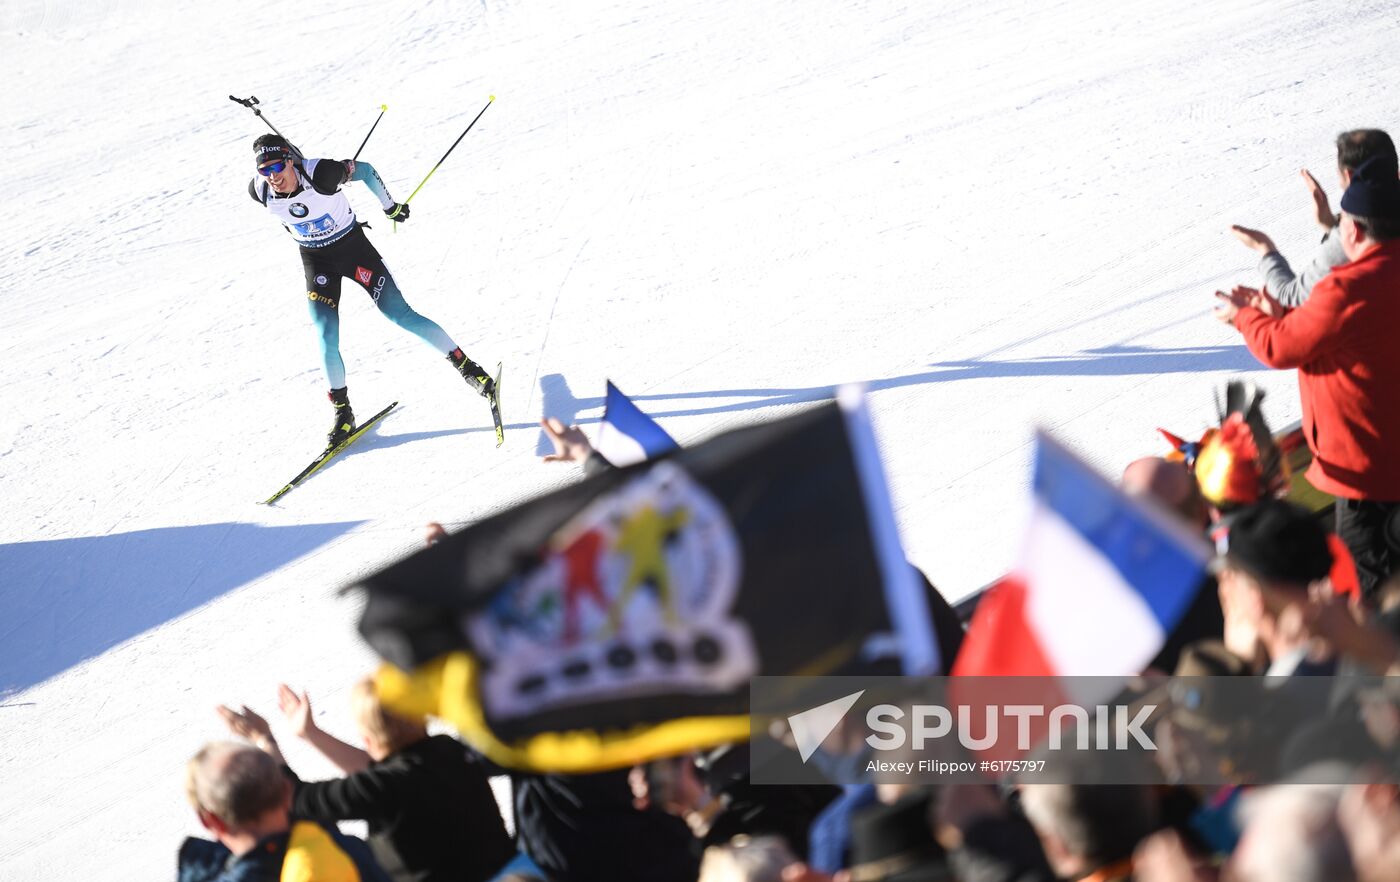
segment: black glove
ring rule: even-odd
[[[388,218],[396,222],[402,222],[408,219],[410,212],[410,206],[406,203],[396,203],[391,207],[383,210]]]

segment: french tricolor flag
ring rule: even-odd
[[[1139,673],[1155,655],[1192,600],[1202,580],[1209,554],[1209,544],[1170,517],[1123,493],[1042,432],[1037,435],[1033,481],[1033,505],[1019,560],[1009,575],[988,590],[975,612],[951,674],[969,676],[1125,676]]]
[[[644,413],[609,380],[606,388],[605,411],[593,445],[595,450],[615,466],[621,467],[640,462],[677,449],[678,445],[657,423]]]

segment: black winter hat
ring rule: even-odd
[[[277,159],[293,159],[297,155],[294,147],[283,137],[276,134],[270,133],[259,136],[254,143],[255,161],[257,165]]]
[[[1400,181],[1395,158],[1387,156],[1375,156],[1363,163],[1353,172],[1350,183],[1340,200],[1342,211],[1357,217],[1400,220]]]
[[[869,806],[851,818],[851,875],[858,879],[885,882],[951,882],[953,875],[948,865],[946,853],[934,838],[931,819],[932,792],[918,791],[903,797],[894,804]]]
[[[1224,541],[1226,560],[1262,580],[1305,586],[1328,575],[1334,562],[1326,531],[1307,509],[1282,500],[1270,499],[1241,510],[1230,519]]]

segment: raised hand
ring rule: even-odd
[[[372,758],[364,751],[338,739],[320,729],[314,721],[309,695],[304,691],[298,693],[285,684],[278,686],[278,704],[296,735],[304,740],[348,775],[353,774],[368,767]]]
[[[276,741],[266,720],[245,705],[238,711],[224,705],[217,705],[216,711],[234,735],[244,738],[264,752],[269,754],[280,763],[285,763]]]
[[[280,684],[278,688],[278,701],[279,707],[297,736],[303,738],[307,738],[318,729],[312,717],[312,708],[308,693],[304,691],[299,694],[285,684]]]
[[[541,420],[541,426],[555,447],[555,453],[543,457],[543,462],[566,462],[583,463],[594,449],[585,434],[575,425],[566,426],[556,418],[550,417]]]
[[[255,743],[260,739],[268,739],[272,738],[270,727],[266,720],[245,705],[238,711],[224,705],[217,705],[216,710],[233,734]]]
[[[1325,229],[1330,229],[1338,224],[1338,219],[1332,212],[1327,194],[1307,169],[1303,169],[1299,172],[1305,183],[1314,202],[1314,216],[1317,223]]]

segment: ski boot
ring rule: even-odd
[[[496,390],[494,379],[478,364],[466,356],[461,349],[457,348],[448,354],[448,359],[466,381],[476,392],[489,401],[493,399]]]
[[[457,370],[472,388],[486,400],[490,408],[496,440],[497,447],[502,446],[504,439],[504,428],[501,415],[498,385],[502,367],[498,364],[497,377],[493,379],[481,366],[466,356],[459,347],[448,354],[448,360]]]
[[[327,449],[334,448],[348,438],[353,432],[355,428],[355,418],[348,399],[348,387],[343,387],[330,390],[328,396],[335,409],[335,422],[327,437]]]

